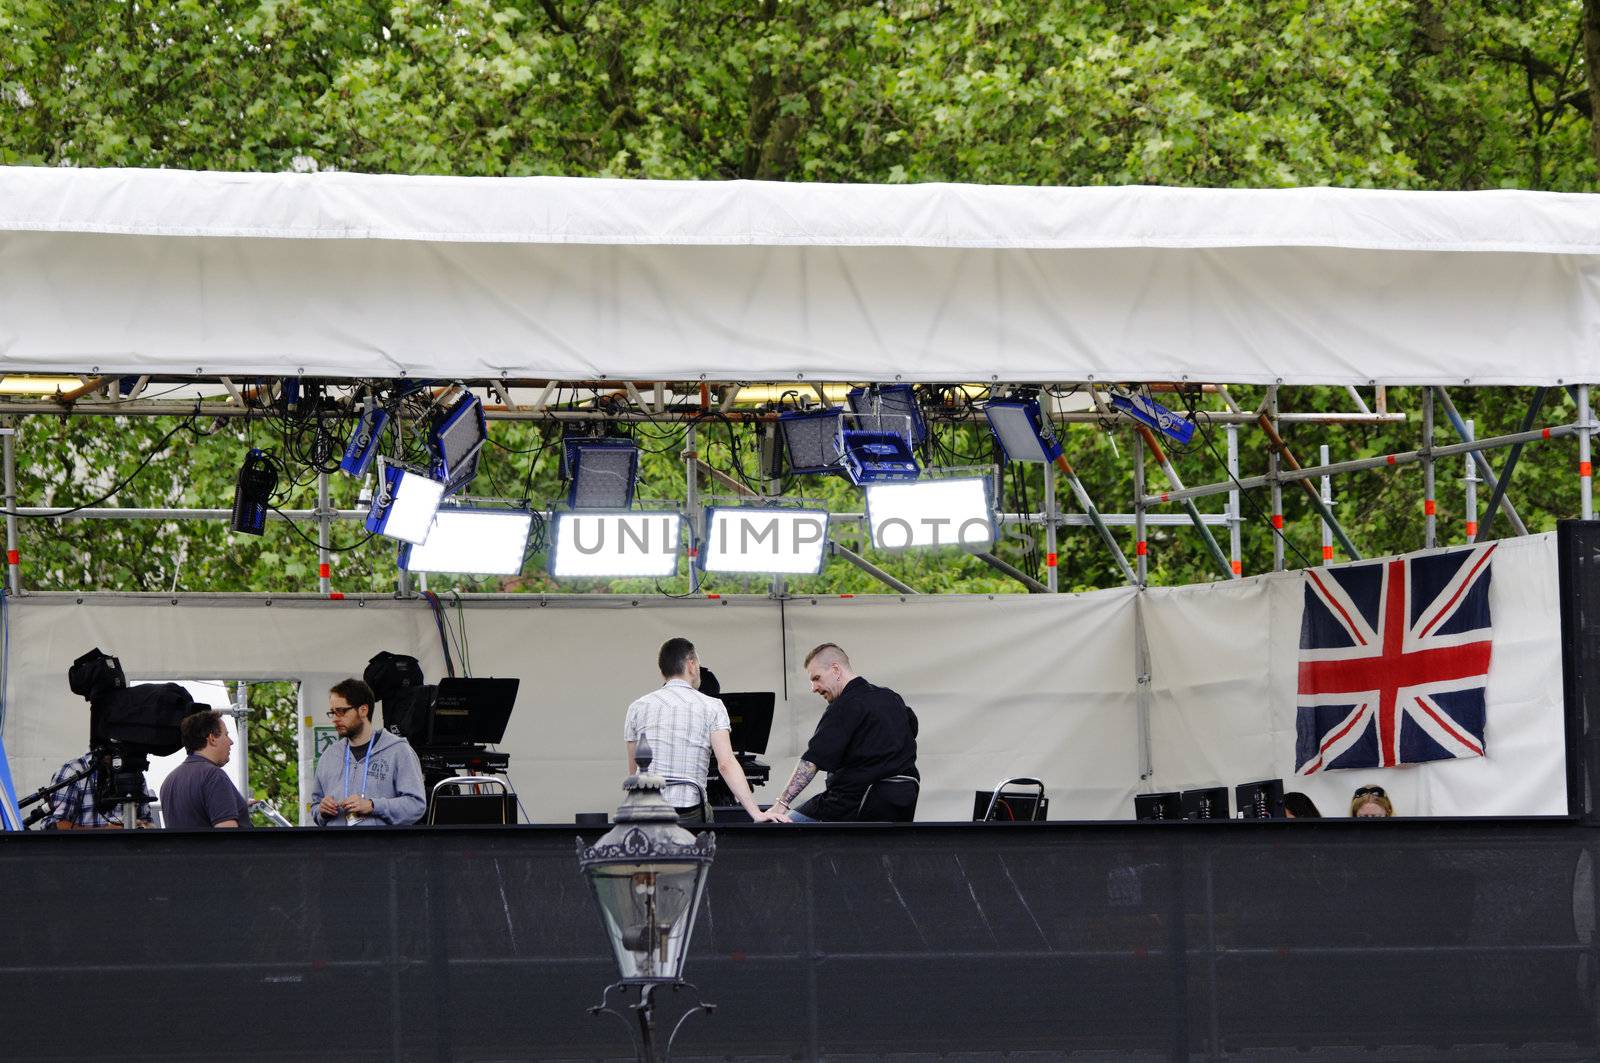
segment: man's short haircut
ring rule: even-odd
[[[686,670],[688,661],[696,656],[695,647],[689,640],[679,637],[668,639],[661,647],[658,656],[658,665],[661,675],[666,678],[682,675]]]
[[[828,654],[834,655],[840,664],[849,669],[851,665],[847,654],[836,644],[830,642],[818,645],[807,654],[803,663],[808,668],[813,660],[821,655]]]
[[[367,706],[369,720],[373,716],[375,698],[371,687],[361,679],[351,677],[341,681],[330,688],[330,693],[341,697],[352,707]]]
[[[186,753],[191,754],[197,753],[206,746],[211,735],[225,733],[225,728],[221,712],[201,707],[201,711],[194,712],[182,719],[180,723],[180,732]]]

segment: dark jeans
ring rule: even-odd
[[[691,824],[698,824],[707,822],[706,810],[702,804],[685,808],[676,808],[680,823]]]

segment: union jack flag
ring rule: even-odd
[[[1298,773],[1306,776],[1325,769],[1370,768],[1485,755],[1485,691],[1492,641],[1489,595],[1493,544],[1380,562],[1306,570],[1299,664],[1296,759]]]

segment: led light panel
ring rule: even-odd
[[[440,481],[464,483],[463,474],[486,442],[486,424],[481,400],[470,394],[464,394],[454,405],[436,417],[430,428],[430,443],[435,456],[435,472]]]
[[[1063,453],[1050,422],[1044,418],[1039,402],[1033,399],[1023,400],[995,400],[986,404],[983,409],[990,428],[1009,462],[1052,462]]]
[[[676,512],[570,512],[558,514],[554,520],[550,565],[551,574],[558,578],[665,577],[676,575],[681,533],[681,515]]]
[[[443,483],[379,459],[379,493],[374,499],[365,524],[369,531],[414,544],[424,543],[429,536],[444,490]]]
[[[842,472],[842,458],[840,435],[842,412],[837,409],[811,411],[791,411],[780,414],[779,427],[790,472],[798,474],[828,474]]]
[[[865,487],[866,508],[874,548],[890,550],[918,547],[960,546],[972,550],[989,549],[995,541],[995,530],[985,480],[981,478],[961,478],[907,483],[875,483]]]
[[[431,533],[422,545],[403,544],[400,550],[399,567],[405,571],[513,575],[521,572],[533,516],[524,510],[444,506],[437,511]]]
[[[630,439],[591,439],[581,441],[567,440],[565,445],[566,471],[570,479],[568,503],[573,509],[624,509],[632,504],[638,473],[639,449]]]
[[[822,568],[829,518],[826,511],[751,507],[714,508],[707,509],[706,537],[699,556],[706,572],[793,574],[817,574]]]

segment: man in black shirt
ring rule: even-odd
[[[829,703],[800,761],[772,810],[793,822],[852,820],[860,818],[909,818],[910,808],[914,808],[916,789],[912,783],[898,783],[878,787],[873,794],[874,809],[866,816],[859,814],[869,786],[899,775],[919,779],[915,764],[918,723],[915,714],[894,691],[873,685],[853,672],[848,656],[835,644],[825,643],[810,651],[805,660],[813,690]],[[829,773],[825,791],[791,811],[791,804],[821,770]]]

